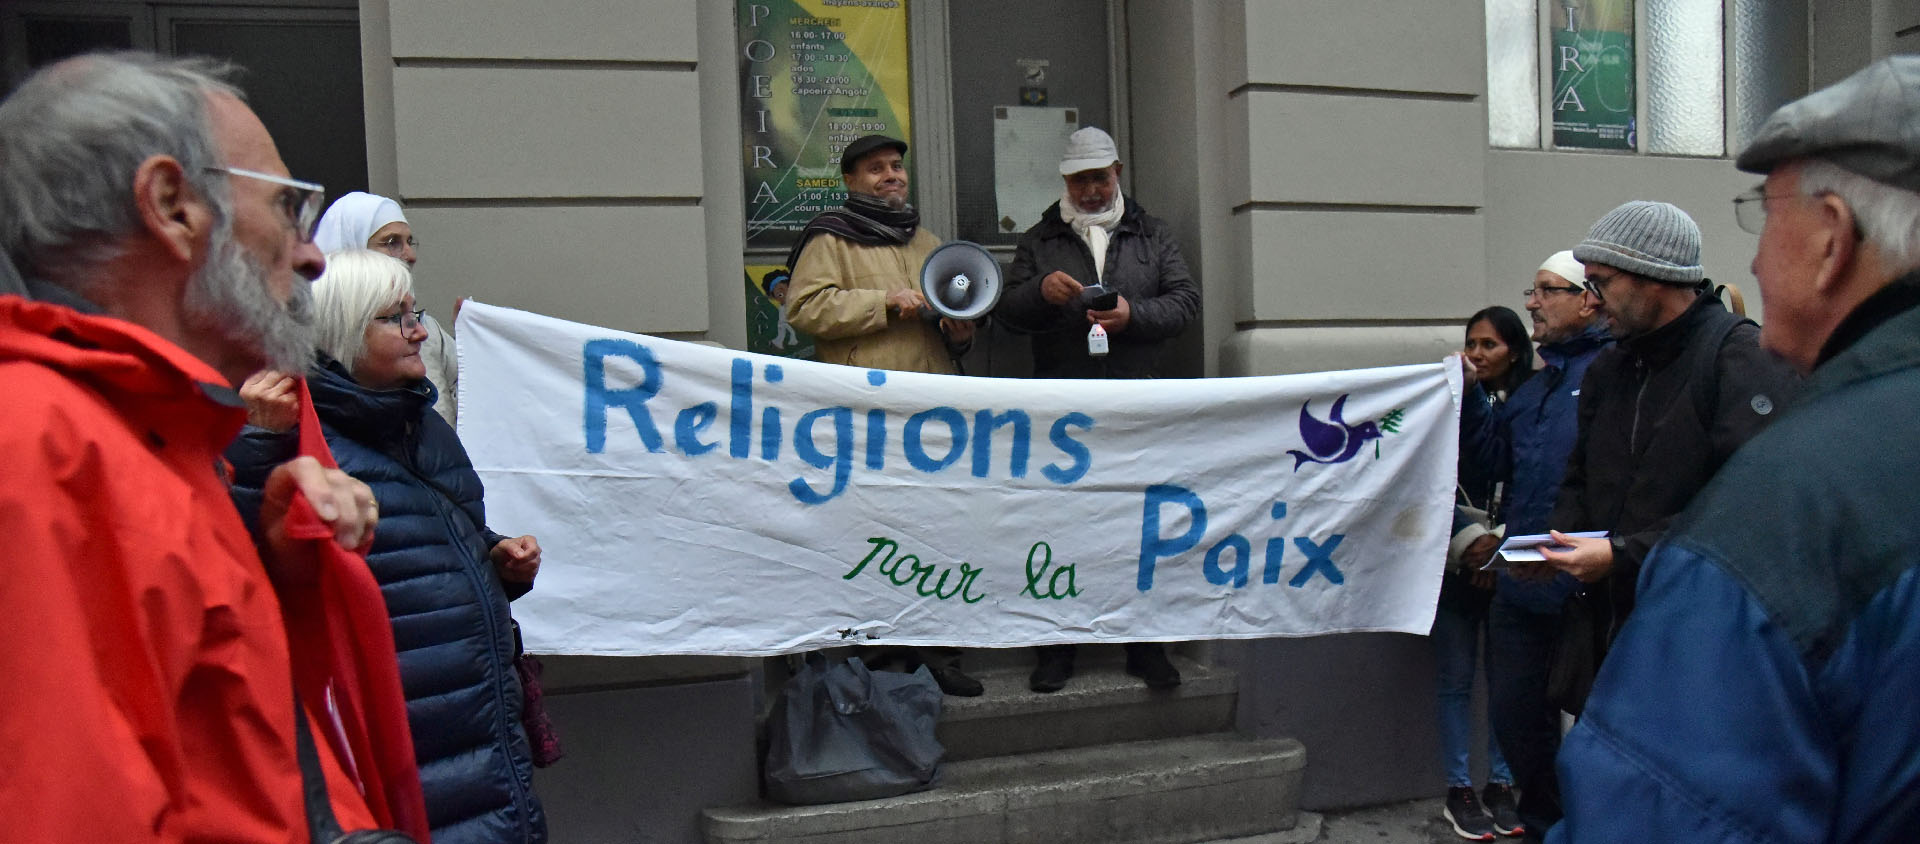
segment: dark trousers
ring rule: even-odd
[[[1562,814],[1555,762],[1560,740],[1559,714],[1546,695],[1554,650],[1559,638],[1560,616],[1556,613],[1535,613],[1494,596],[1488,619],[1488,670],[1491,718],[1499,743],[1521,793],[1518,810],[1530,841],[1540,840]]]

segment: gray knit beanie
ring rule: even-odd
[[[1585,265],[1602,264],[1653,280],[1674,284],[1695,284],[1705,276],[1700,262],[1701,234],[1697,224],[1684,211],[1669,203],[1636,200],[1624,204],[1605,215],[1594,225],[1585,239],[1572,250],[1575,258]]]

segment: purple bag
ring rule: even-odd
[[[529,743],[532,764],[536,767],[547,767],[560,760],[564,754],[558,734],[544,708],[544,694],[540,681],[544,668],[537,655],[522,652],[514,661],[523,691],[521,722]]]

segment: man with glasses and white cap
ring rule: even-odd
[[[82,56],[41,69],[0,104],[0,246],[25,279],[26,295],[0,295],[0,478],[0,531],[10,546],[0,597],[10,627],[1,652],[0,747],[6,748],[0,805],[7,840],[299,842],[309,837],[289,636],[274,585],[313,578],[313,572],[289,570],[300,546],[286,525],[298,491],[344,547],[358,547],[376,521],[368,487],[305,456],[275,470],[268,483],[259,551],[229,499],[220,456],[246,415],[232,387],[265,365],[300,371],[311,353],[308,283],[324,265],[310,238],[322,204],[319,186],[291,179],[265,128],[211,63],[129,54]],[[371,824],[342,760],[323,739],[320,751],[336,821],[349,830]]]
[[[1147,213],[1138,202],[1122,195],[1119,181],[1122,168],[1113,139],[1100,128],[1083,127],[1070,135],[1059,167],[1064,183],[1063,195],[1019,241],[995,315],[1014,328],[1031,334],[1035,378],[1152,378],[1159,374],[1160,356],[1167,341],[1180,334],[1198,314],[1200,297],[1169,224]],[[1126,643],[1127,671],[1157,690],[1179,686],[1181,677],[1159,642]],[[1033,691],[1048,693],[1063,689],[1074,670],[1074,645],[1042,646],[1028,684]]]
[[[1774,112],[1735,164],[1767,177],[1761,186],[1735,200],[1741,226],[1761,234],[1754,267],[1766,317],[1759,342],[1810,378],[1791,407],[1733,457],[1671,527],[1640,568],[1638,605],[1600,673],[1582,721],[1569,736],[1560,761],[1568,815],[1550,839],[1558,843],[1654,840],[1906,843],[1920,834],[1920,588],[1920,498],[1909,489],[1920,468],[1920,211],[1920,56],[1894,56]]]
[[[1577,434],[1577,408],[1587,368],[1612,341],[1596,304],[1585,290],[1585,267],[1565,249],[1546,258],[1523,293],[1543,368],[1518,386],[1505,402],[1496,405],[1462,358],[1466,385],[1461,408],[1460,444],[1462,463],[1484,471],[1487,480],[1505,485],[1500,507],[1508,536],[1545,533]],[[1487,651],[1490,720],[1520,793],[1518,825],[1502,824],[1498,830],[1508,835],[1533,830],[1536,838],[1559,816],[1552,763],[1561,737],[1558,709],[1548,698],[1548,677],[1559,636],[1561,607],[1579,584],[1567,575],[1521,579],[1502,569],[1488,610]],[[1497,809],[1510,797],[1489,787],[1487,805]]]

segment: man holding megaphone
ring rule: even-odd
[[[869,368],[956,375],[955,359],[968,349],[974,333],[974,322],[942,317],[936,322],[921,315],[932,312],[920,283],[923,264],[941,241],[921,227],[918,213],[908,202],[908,178],[903,159],[909,145],[884,135],[868,135],[852,141],[842,153],[841,172],[849,196],[842,207],[823,212],[808,223],[786,258],[792,273],[786,309],[790,325],[815,337],[818,361]],[[916,648],[916,653],[946,695],[975,696],[983,693],[983,684],[961,672],[957,648]]]
[[[809,222],[789,254],[787,265],[792,268],[787,312],[791,326],[815,336],[818,361],[871,368],[955,375],[954,359],[969,347],[975,328],[971,321],[942,318],[936,324],[920,317],[929,306],[919,282],[922,266],[941,241],[919,225],[919,214],[908,202],[908,178],[903,159],[907,143],[881,135],[868,135],[851,142],[842,153],[841,170],[848,197],[842,208],[826,210]]]
[[[1065,183],[1063,195],[1020,239],[1002,297],[994,312],[1006,325],[1031,334],[1035,378],[1155,378],[1162,346],[1186,327],[1198,313],[1200,296],[1169,225],[1121,194],[1119,179],[1122,169],[1113,139],[1101,129],[1086,126],[1070,135],[1059,169]],[[1181,679],[1159,643],[1128,643],[1127,670],[1158,690],[1178,685]],[[1029,681],[1033,691],[1050,692],[1063,688],[1073,672],[1073,645],[1041,647],[1039,662]]]

